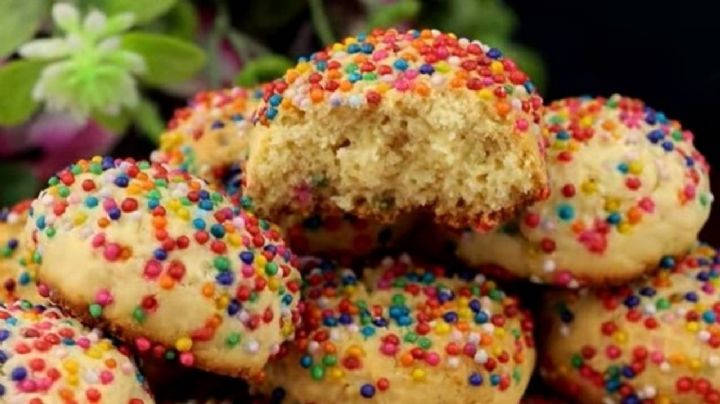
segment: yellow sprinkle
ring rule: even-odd
[[[628,169],[631,174],[633,174],[637,175],[642,173],[643,167],[642,163],[638,161],[633,161],[628,165]]]
[[[376,90],[378,93],[383,94],[392,88],[386,83],[382,82],[378,84],[377,83]]]
[[[344,375],[344,371],[341,369],[337,367],[334,367],[330,372],[330,376],[335,379],[341,379]]]
[[[632,227],[628,222],[624,221],[620,223],[619,223],[617,227],[619,233],[623,234],[627,234],[631,232]]]
[[[619,210],[620,206],[620,201],[616,198],[606,198],[604,206],[605,211],[610,212],[615,212]]]
[[[236,233],[231,233],[233,234],[228,234],[227,237],[226,237],[230,245],[235,246],[242,246],[242,240],[241,236]]]
[[[597,188],[597,187],[596,183],[592,180],[586,180],[588,181],[584,181],[581,185],[581,189],[584,193],[589,194],[596,192]]]
[[[613,334],[613,339],[618,343],[626,343],[628,338],[626,332],[622,331],[618,331]]]
[[[688,322],[686,326],[687,331],[693,332],[697,332],[699,330],[699,326],[698,322],[694,321],[690,321],[692,322]]]
[[[300,63],[296,66],[296,70],[301,74],[306,72],[310,70],[311,69],[310,65],[306,62],[301,62],[303,63]]]
[[[108,351],[113,347],[110,341],[108,340],[100,340],[96,345],[100,350],[104,351]]]
[[[279,289],[280,285],[280,284],[279,280],[275,277],[268,279],[268,288],[272,291],[276,291]]]
[[[88,356],[94,359],[99,359],[102,357],[102,353],[100,349],[99,350],[96,346],[92,346],[86,350],[85,353]]]
[[[446,73],[450,71],[451,70],[450,67],[447,62],[441,61],[435,66],[436,71],[440,73]]]
[[[586,128],[592,126],[593,122],[593,118],[590,116],[584,116],[580,121],[580,123],[581,127]]]
[[[175,347],[178,351],[183,352],[189,351],[192,347],[193,343],[191,339],[187,337],[183,337],[179,339],[175,342]]]
[[[494,356],[499,356],[502,354],[503,350],[501,346],[495,346],[492,352]]]
[[[505,336],[505,329],[501,327],[495,327],[494,330],[494,335],[501,338]]]
[[[502,63],[498,61],[493,61],[490,66],[490,69],[493,74],[500,74],[504,72],[504,68]]]
[[[688,365],[688,366],[691,370],[696,371],[700,370],[702,366],[702,364],[701,360],[697,358],[692,358],[694,359],[691,359]]]
[[[81,212],[77,212],[74,217],[73,220],[73,224],[76,226],[78,226],[82,224],[87,220],[87,216],[85,213]]]
[[[68,384],[75,386],[78,385],[79,381],[79,376],[76,374],[71,374],[67,376],[67,380]]]
[[[222,295],[217,298],[216,303],[216,307],[220,310],[224,310],[229,304],[230,300],[228,296],[226,295]]]
[[[444,335],[448,333],[450,330],[450,325],[444,322],[438,322],[435,327],[434,329],[436,333],[440,335]]]
[[[425,379],[426,375],[426,374],[425,370],[417,368],[415,368],[411,373],[413,380],[417,381],[421,381]]]
[[[477,92],[479,98],[485,100],[489,100],[493,99],[494,95],[493,94],[489,89],[485,88],[482,89]]]
[[[189,210],[183,207],[177,210],[177,214],[181,219],[186,220],[186,221],[190,219],[190,214]]]
[[[264,255],[260,254],[256,254],[255,257],[254,263],[257,265],[262,266],[264,267],[267,262],[267,260]]]
[[[467,307],[458,310],[458,315],[460,319],[465,320],[470,319],[472,316],[472,311],[468,308]]]
[[[658,404],[671,404],[672,402],[670,398],[666,396],[658,396],[655,398],[655,402]]]
[[[79,367],[77,362],[75,360],[69,359],[71,360],[68,360],[63,363],[63,368],[70,373],[77,373]]]

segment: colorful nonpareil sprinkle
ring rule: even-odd
[[[31,304],[27,302],[20,302],[10,305],[0,305],[0,401],[9,404],[34,403],[97,403],[110,402],[132,404],[155,403],[151,395],[145,390],[143,378],[127,355],[127,348],[116,348],[110,340],[103,338],[98,331],[85,328],[76,320],[65,315],[57,308]]]
[[[359,280],[351,270],[338,268],[327,262],[309,262],[303,294],[306,298],[303,328],[283,359],[268,368],[268,382],[276,387],[273,394],[311,402],[319,400],[314,394],[325,391],[324,402],[355,401],[381,396],[388,400],[405,395],[416,389],[429,397],[436,397],[444,383],[462,381],[462,386],[453,387],[453,394],[481,394],[482,389],[492,389],[497,397],[510,397],[507,402],[518,401],[529,378],[534,363],[533,322],[516,299],[507,295],[493,282],[481,276],[468,280],[447,277],[444,268],[414,264],[408,256],[384,259],[379,268],[366,268],[364,277]],[[314,382],[325,386],[320,389],[313,387]]]
[[[656,273],[626,286],[560,293],[551,297],[545,311],[549,321],[548,333],[545,337],[541,374],[562,393],[577,397],[584,397],[581,402],[658,403],[691,402],[720,403],[718,376],[720,371],[720,257],[715,249],[708,246],[699,246],[681,261],[668,257],[662,260]]]
[[[295,257],[284,244],[277,227],[231,204],[222,194],[212,191],[204,182],[180,169],[158,164],[97,157],[76,163],[49,180],[49,186],[33,204],[28,229],[36,243],[41,262],[38,277],[54,299],[83,314],[86,318],[110,323],[111,328],[124,330],[120,336],[132,341],[139,351],[224,373],[258,372],[283,341],[292,338],[298,318],[296,311],[300,282],[294,263]],[[84,275],[81,281],[67,277],[65,270]],[[75,259],[68,263],[68,253]]]
[[[486,101],[494,113],[501,117],[514,120],[515,129],[520,132],[527,131],[531,123],[539,121],[542,102],[528,76],[500,51],[479,42],[434,30],[414,30],[404,31],[376,29],[370,33],[351,37],[303,59],[281,79],[264,86],[264,101],[254,118],[267,125],[288,109],[306,110],[323,104],[334,108],[344,106],[354,108],[372,107],[382,103],[389,93],[394,93],[428,98],[434,91],[458,90],[465,89],[476,93],[479,98]]]

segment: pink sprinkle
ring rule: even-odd
[[[397,346],[393,344],[389,343],[386,342],[381,345],[380,350],[382,353],[388,356],[394,356],[397,351]]]
[[[116,261],[120,256],[121,251],[121,247],[118,244],[114,243],[110,243],[105,246],[104,251],[103,253],[105,258],[109,261]]]
[[[477,350],[475,346],[471,343],[467,342],[463,347],[463,352],[466,356],[471,357],[471,358],[475,356]]]
[[[104,384],[108,384],[112,382],[114,378],[113,374],[109,371],[105,370],[100,373],[100,379],[103,385]]]
[[[109,290],[105,289],[100,289],[96,294],[95,300],[97,304],[101,305],[102,306],[106,306],[112,303],[113,302],[113,298]]]
[[[433,352],[431,352],[426,355],[425,360],[430,366],[435,366],[439,364],[440,362],[440,357],[437,353]]]
[[[609,345],[606,349],[606,354],[609,358],[613,359],[617,359],[621,354],[621,352],[620,348],[614,345]]]
[[[43,330],[48,330],[52,328],[52,323],[48,321],[44,321],[37,324],[36,327]]]
[[[439,60],[443,60],[449,57],[449,52],[447,48],[445,47],[440,47],[435,50],[435,55]]]
[[[394,85],[395,89],[399,91],[404,91],[408,90],[410,86],[408,81],[403,79],[399,79],[401,80],[397,80]]]
[[[107,198],[103,200],[103,208],[105,211],[109,211],[110,209],[117,208],[117,205],[113,199]]]
[[[374,61],[378,61],[382,60],[386,58],[388,54],[387,51],[383,50],[381,50],[373,53],[372,57]]]
[[[695,187],[691,185],[687,185],[684,190],[684,192],[685,196],[689,199],[693,199],[695,197],[696,193]]]
[[[653,351],[652,353],[651,351],[650,357],[651,361],[656,364],[661,364],[664,360],[664,356],[662,352],[658,351]]]
[[[193,366],[195,360],[194,355],[190,352],[183,352],[182,354],[181,352],[179,359],[181,364],[188,367]]]
[[[45,377],[40,379],[36,381],[38,391],[46,391],[50,389],[53,383],[53,380],[49,378]]]
[[[254,275],[255,271],[252,266],[244,264],[242,267],[241,271],[243,276],[246,278],[252,278]]]
[[[89,348],[91,344],[89,339],[85,337],[81,337],[77,340],[76,344],[81,347],[85,349]]]
[[[96,248],[104,245],[105,243],[105,237],[104,233],[99,233],[94,236],[92,240],[92,246]]]
[[[146,338],[140,337],[135,340],[135,344],[138,350],[142,352],[144,352],[150,349],[151,345],[150,341]]]
[[[155,278],[160,275],[161,271],[162,271],[162,267],[160,262],[156,260],[149,260],[145,266],[144,271],[144,275],[148,278]]]
[[[653,213],[654,211],[655,205],[651,198],[647,198],[649,197],[645,197],[640,200],[639,204],[638,204],[640,208],[649,213]]]
[[[37,288],[39,295],[43,297],[48,298],[50,295],[50,290],[47,284],[42,283],[38,283]]]
[[[404,72],[404,76],[407,80],[411,81],[416,78],[419,74],[417,70],[413,69],[409,69]]]
[[[36,391],[37,390],[37,386],[34,380],[28,379],[24,379],[26,380],[21,381],[18,386],[19,390],[20,390],[26,393],[31,393]]]
[[[572,281],[572,276],[569,271],[565,270],[560,270],[562,271],[556,271],[554,279],[555,283],[559,285],[566,285]]]
[[[527,131],[527,130],[529,126],[528,122],[524,119],[518,119],[516,122],[516,127],[519,131],[523,132]]]

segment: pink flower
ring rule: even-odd
[[[117,137],[92,120],[78,122],[68,115],[57,113],[45,112],[38,115],[29,122],[15,127],[0,127],[0,158],[4,159],[13,157],[18,158],[20,154],[32,156],[22,161],[28,161],[37,177],[44,180],[76,160],[106,153],[115,144]],[[38,150],[39,156],[35,155]]]

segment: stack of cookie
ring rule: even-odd
[[[95,156],[75,163],[54,176],[36,199],[0,214],[0,298],[0,398],[9,402],[83,402],[140,403],[215,399],[239,402],[310,403],[362,402],[503,403],[563,401],[525,393],[534,373],[545,391],[572,401],[591,403],[720,403],[720,261],[714,249],[696,241],[712,203],[706,162],[693,145],[693,135],[661,113],[630,97],[570,98],[544,105],[527,75],[500,50],[475,41],[432,30],[378,30],[330,46],[300,61],[279,79],[255,89],[237,88],[201,93],[173,117],[149,161]]]

